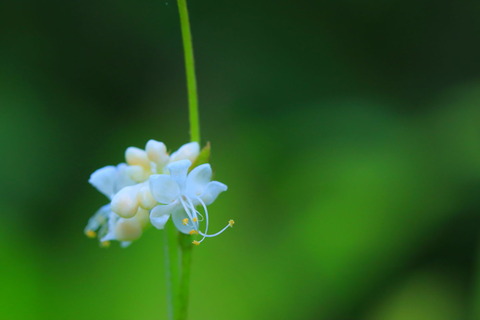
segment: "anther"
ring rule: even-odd
[[[110,245],[110,241],[104,241],[100,243],[101,247],[108,248]]]
[[[191,235],[198,234],[198,231],[192,229],[189,233]]]
[[[235,222],[234,220],[229,220],[229,222],[228,222],[230,227],[234,227],[233,226]]]
[[[184,218],[182,221],[183,225],[185,225],[185,227],[188,223],[189,218],[188,220],[188,218]]]
[[[92,230],[87,230],[85,233],[87,237],[91,238],[95,238],[96,236],[96,232]]]
[[[195,217],[191,220],[194,222],[197,222],[198,221],[197,217]]]
[[[197,246],[200,245],[200,242],[195,240],[191,242],[193,243],[193,244]]]

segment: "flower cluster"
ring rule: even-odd
[[[86,235],[93,238],[98,237],[102,245],[108,246],[111,240],[120,241],[122,246],[127,246],[134,240],[138,239],[146,228],[151,225],[158,229],[163,229],[170,217],[178,230],[183,233],[201,235],[201,239],[192,242],[198,246],[206,237],[215,237],[233,225],[234,221],[230,220],[226,226],[218,232],[213,234],[208,234],[208,225],[209,219],[207,206],[215,201],[220,193],[227,190],[227,186],[217,181],[211,181],[212,171],[210,164],[206,163],[197,165],[201,157],[200,145],[195,142],[185,144],[169,156],[165,144],[151,139],[146,145],[145,149],[130,147],[125,152],[126,163],[122,163],[116,166],[107,166],[97,170],[91,175],[89,182],[102,193],[109,198],[110,203],[101,207],[90,219],[85,229]],[[201,208],[202,213],[197,208]]]

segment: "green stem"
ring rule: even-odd
[[[168,221],[163,232],[164,236],[165,254],[165,263],[167,290],[168,320],[177,320],[178,301],[179,293],[178,294],[179,284],[179,271],[178,266],[179,257],[177,237],[177,231],[172,221]]]
[[[179,241],[181,256],[181,271],[179,287],[178,319],[181,320],[186,320],[187,316],[189,297],[189,287],[190,273],[191,257],[192,249],[193,245],[191,236],[179,233]]]
[[[190,271],[192,247],[192,239],[190,235],[186,235],[178,232],[172,222],[166,224],[165,233],[167,276],[167,281],[169,312],[169,320],[186,320],[188,308]],[[200,142],[200,132],[197,89],[193,48],[187,5],[186,0],[178,0],[178,5],[185,60],[186,75],[189,107],[190,138],[192,142]]]
[[[190,131],[191,141],[195,141],[200,142],[200,130],[199,121],[198,104],[197,87],[195,71],[195,66],[192,39],[190,28],[189,17],[186,0],[178,0],[178,6],[180,18],[182,36],[185,62],[187,86],[189,106],[189,111]]]

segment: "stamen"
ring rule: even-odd
[[[188,223],[188,218],[184,218],[182,221],[183,225],[185,225],[185,227]]]
[[[198,202],[199,201],[203,208],[205,213],[205,219],[206,223],[205,232],[206,233],[208,232],[209,220],[208,215],[208,211],[207,207],[201,198],[197,197]]]
[[[193,203],[190,198],[187,197],[185,198],[188,203],[187,203],[192,212],[193,219],[192,217],[193,225],[193,227],[196,229],[200,228],[199,227],[199,225],[197,215],[199,215],[201,216],[200,212],[197,210],[196,209]],[[203,216],[202,217],[203,219]]]
[[[186,201],[188,202],[188,205],[192,212],[192,221],[194,222],[198,221],[197,214],[199,214],[199,213],[195,208],[195,207],[190,198],[186,197]]]
[[[189,219],[192,220],[193,218],[189,208],[187,206],[182,198],[180,198],[180,201]]]
[[[95,238],[97,234],[96,233],[95,231],[91,230],[87,230],[85,233],[87,237],[91,238]]]
[[[198,222],[197,214],[201,216],[200,212],[196,210],[194,205],[191,200],[187,197],[180,200],[188,216],[193,223],[193,229],[188,233],[192,235],[195,234],[200,234],[202,237],[202,239],[198,241],[196,240],[191,243],[198,245],[205,240],[206,237],[214,237],[224,232],[228,228],[233,226],[235,222],[234,220],[229,220],[228,224],[224,228],[218,232],[214,234],[208,234],[209,220],[208,214],[208,210],[205,204],[201,198],[197,197],[196,198],[202,206],[204,210],[205,216],[205,232],[198,230],[198,226],[197,222]]]
[[[217,236],[222,233],[227,229],[232,226],[230,222],[229,220],[229,222],[223,229],[218,232],[214,234],[206,234],[202,232],[199,231],[199,234],[203,236],[204,238],[207,237],[213,237]],[[203,242],[203,239],[202,240]]]

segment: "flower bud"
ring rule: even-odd
[[[150,162],[147,156],[147,154],[144,150],[134,147],[128,147],[125,153],[126,162],[130,165],[137,165],[142,167],[148,170],[150,169]]]
[[[115,232],[114,230],[116,240],[121,241],[132,241],[138,239],[142,234],[143,230],[140,222],[136,219],[126,219],[119,222],[115,227]]]
[[[144,208],[139,208],[136,214],[133,218],[139,222],[142,228],[146,228],[150,221],[150,214],[149,210],[143,209]]]
[[[133,186],[129,186],[124,188],[117,193],[113,198],[111,204],[111,210],[120,216],[124,218],[128,218],[133,217],[136,213],[138,209],[139,205],[138,199],[137,197],[138,189],[137,185]]]
[[[138,182],[142,182],[148,179],[149,174],[150,173],[146,171],[144,167],[137,165],[131,165],[126,168],[126,170],[128,175],[133,181]]]
[[[153,198],[153,194],[152,196],[148,183],[147,185],[142,186],[139,191],[137,195],[140,206],[146,209],[150,209],[154,207],[157,203],[157,201]]]
[[[183,145],[175,152],[170,156],[170,162],[172,162],[182,160],[189,160],[193,163],[195,161],[199,154],[200,150],[199,144],[196,142],[192,142]]]
[[[149,140],[146,145],[145,151],[146,151],[148,158],[152,161],[156,163],[159,168],[163,168],[166,163],[168,162],[169,158],[168,153],[167,155],[166,147],[164,143],[153,140]]]

